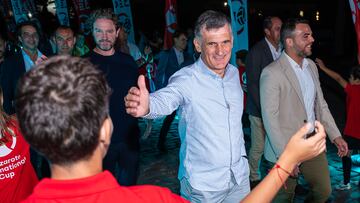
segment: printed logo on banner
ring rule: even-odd
[[[131,31],[132,25],[131,21],[129,17],[126,13],[121,13],[117,15],[118,19],[118,20],[122,25],[125,29],[125,32],[129,35]]]
[[[231,23],[233,31],[234,40],[233,45],[231,61],[231,64],[236,65],[236,58],[235,53],[240,50],[245,49],[243,50],[248,50],[248,27],[247,10],[247,0],[228,0],[228,4],[230,7],[231,19]]]
[[[244,5],[241,0],[240,1],[241,3],[239,9],[233,13],[234,17],[235,18],[239,25],[239,29],[238,27],[237,34],[240,35],[244,30],[245,26],[247,22],[246,7],[245,9]]]
[[[56,9],[56,13],[59,21],[61,25],[65,25],[69,26],[70,24],[68,14],[67,4],[66,0],[55,0]]]
[[[114,12],[117,16],[118,18],[118,22],[123,26],[125,31],[128,35],[128,40],[133,43],[135,42],[134,35],[133,24],[132,19],[131,6],[129,0],[113,0]]]
[[[174,33],[176,28],[177,21],[176,20],[176,12],[174,7],[172,6],[174,5],[170,5],[170,7],[167,11],[165,15],[166,19],[167,27],[167,29],[170,33]]]
[[[11,2],[12,4],[13,12],[15,19],[16,23],[20,23],[28,20],[27,15],[27,10],[25,6],[27,5],[23,1],[25,0],[12,0]]]

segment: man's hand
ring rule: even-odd
[[[341,157],[346,156],[348,153],[348,147],[346,142],[341,136],[339,137],[338,137],[334,139],[334,143],[338,149],[338,156]]]
[[[137,83],[138,87],[131,87],[128,92],[128,93],[124,98],[126,110],[127,113],[135,117],[141,117],[149,113],[149,93],[146,87],[145,81],[145,77],[142,75],[140,75]]]

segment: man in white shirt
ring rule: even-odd
[[[18,25],[17,30],[18,39],[21,44],[21,50],[10,57],[5,59],[2,65],[2,70],[3,72],[0,79],[3,90],[4,102],[3,106],[6,113],[11,114],[15,113],[14,103],[15,97],[16,84],[19,79],[23,74],[31,69],[34,65],[46,60],[46,56],[41,53],[38,49],[39,41],[39,34],[37,26],[32,22],[25,22]]]
[[[267,136],[266,135],[264,155],[267,161],[274,164],[277,160],[294,132],[306,122],[314,123],[316,119],[323,124],[330,141],[337,145],[339,157],[347,154],[348,149],[347,144],[343,139],[328,108],[327,104],[323,97],[316,65],[312,60],[307,58],[311,55],[312,45],[314,40],[312,31],[307,21],[303,19],[290,19],[283,24],[281,31],[281,40],[285,49],[279,59],[270,64],[262,71],[260,79],[260,93],[261,111]],[[287,189],[281,189],[273,202],[292,202],[294,197],[296,184],[297,173],[300,171],[310,186],[310,191],[305,202],[321,203],[326,202],[331,193],[330,176],[325,152],[314,158],[299,164],[297,168],[292,172],[292,177],[286,181]],[[313,129],[309,133],[311,136]]]

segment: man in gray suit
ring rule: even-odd
[[[270,162],[275,163],[291,136],[299,128],[306,122],[314,123],[317,119],[324,125],[329,138],[338,147],[338,156],[343,156],[348,152],[347,144],[343,139],[339,131],[329,110],[321,89],[316,66],[314,62],[306,57],[312,54],[311,50],[314,40],[311,29],[307,21],[302,19],[290,19],[282,25],[281,34],[281,40],[285,49],[280,58],[269,65],[263,70],[260,80],[260,96],[262,115],[267,135],[265,145],[265,158]],[[323,153],[312,159],[299,164],[299,167],[292,172],[293,178],[289,178],[286,182],[287,190],[282,189],[274,200],[274,202],[292,202],[293,200],[297,173],[301,172],[310,186],[311,191],[305,202],[325,202],[331,194],[331,190],[330,179],[326,154]]]
[[[250,180],[251,189],[254,187],[260,182],[259,165],[261,158],[264,152],[265,136],[265,132],[261,115],[259,85],[260,75],[263,69],[268,65],[279,57],[281,53],[280,35],[280,31],[282,24],[282,22],[280,18],[273,16],[269,16],[264,19],[263,28],[265,37],[254,45],[247,56],[246,63],[246,70],[248,90],[248,94],[246,102],[246,111],[249,115],[251,134],[251,146],[249,154]]]

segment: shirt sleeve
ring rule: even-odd
[[[191,81],[190,76],[185,72],[187,71],[180,70],[173,75],[169,80],[169,84],[165,87],[155,92],[150,94],[150,110],[149,114],[145,115],[144,118],[151,119],[157,118],[163,116],[171,114],[174,111],[181,105],[185,104],[189,99],[191,97],[189,89],[191,85]]]

